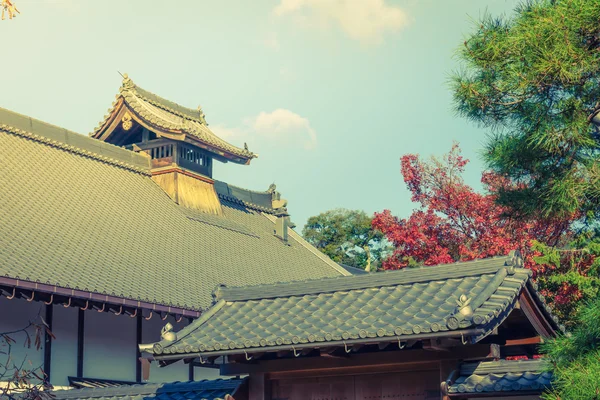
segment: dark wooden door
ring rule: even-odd
[[[439,371],[400,372],[362,375],[317,378],[285,379],[272,381],[272,400],[432,400],[440,398],[439,383]]]

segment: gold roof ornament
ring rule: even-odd
[[[2,9],[1,18],[3,21],[7,12],[9,19],[13,19],[14,16],[15,18],[17,13],[20,14],[20,12],[12,2],[11,0],[0,0],[0,8]]]

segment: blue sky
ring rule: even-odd
[[[309,216],[337,207],[365,210],[370,213],[386,209],[401,217],[408,216],[414,206],[399,174],[399,158],[406,153],[441,155],[449,150],[453,140],[460,142],[464,153],[471,161],[466,181],[477,186],[482,166],[478,156],[486,133],[453,113],[450,92],[447,85],[448,75],[457,65],[452,55],[472,28],[472,20],[487,10],[493,14],[511,13],[518,0],[218,0],[159,1],[149,0],[13,0],[22,13],[13,20],[0,21],[2,76],[0,83],[0,106],[85,134],[89,133],[101,120],[114,99],[121,81],[117,71],[127,73],[139,86],[193,109],[201,104],[212,129],[239,147],[245,143],[260,156],[249,166],[216,164],[213,177],[243,187],[264,191],[273,181],[288,202],[293,221],[301,228]]]

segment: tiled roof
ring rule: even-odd
[[[133,385],[137,383],[128,381],[123,381],[107,379],[94,378],[78,377],[73,377],[69,376],[68,378],[70,387],[81,389],[84,388],[96,388],[117,387],[125,385]]]
[[[148,159],[131,152],[0,108],[0,140],[2,172],[0,178],[0,276],[192,310],[205,309],[211,305],[213,289],[219,284],[248,285],[337,276],[348,273],[293,233],[286,244],[273,235],[274,224],[269,215],[258,210],[261,206],[235,200],[235,196],[222,201],[224,216],[193,215],[172,201],[148,175]]]
[[[551,386],[552,372],[548,371],[547,364],[542,360],[500,360],[475,363],[466,363],[461,366],[458,377],[452,381],[448,382],[447,393],[453,395],[499,392],[512,392],[516,395],[523,392],[540,392]]]
[[[105,400],[145,400],[149,399],[172,400],[179,400],[183,399],[190,400],[208,400],[223,399],[227,395],[233,395],[243,382],[242,379],[220,379],[216,380],[210,380],[156,384],[147,384],[125,385],[119,386],[64,390],[52,392],[57,400],[82,400],[86,399]]]
[[[155,343],[150,351],[158,358],[176,358],[184,354],[214,355],[257,351],[294,350],[309,347],[317,347],[324,342],[363,343],[454,335],[475,342],[486,336],[505,319],[512,310],[521,291],[530,280],[531,271],[511,266],[511,259],[503,257],[448,265],[284,284],[219,289],[216,293],[216,305],[187,327],[178,332],[176,340]]]
[[[220,138],[211,131],[206,122],[201,109],[194,110],[177,104],[145,90],[135,85],[129,77],[125,77],[117,98],[122,97],[129,108],[143,119],[156,127],[168,130],[186,133],[217,150],[225,152],[241,158],[244,163],[258,156],[248,150],[237,147]],[[104,120],[91,136],[96,135],[107,120]],[[106,117],[110,117],[111,111]],[[114,105],[119,104],[115,101]]]
[[[348,265],[340,264],[340,266],[353,275],[364,275],[369,274],[369,272],[364,270],[364,269],[359,268],[350,266]]]

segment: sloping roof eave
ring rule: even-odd
[[[473,263],[470,267],[458,264],[425,268],[425,276],[419,271],[399,271],[386,274],[332,278],[323,280],[242,288],[221,288],[215,293],[219,302],[210,311],[210,315],[179,331],[175,342],[162,341],[154,344],[150,351],[156,359],[173,359],[199,355],[203,356],[284,350],[296,351],[296,349],[323,346],[347,346],[351,344],[363,344],[431,338],[450,337],[462,338],[463,343],[477,343],[503,322],[512,311],[531,276],[531,271],[509,265],[505,259],[490,259]],[[463,308],[470,304],[472,310],[469,318],[461,317]],[[263,334],[264,329],[257,330],[251,327],[268,327],[267,332],[277,332]],[[382,308],[373,308],[372,304],[381,304]],[[460,278],[462,269],[465,276]]]

